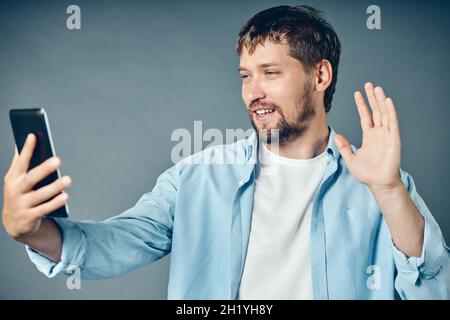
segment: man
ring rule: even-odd
[[[393,299],[397,293],[402,299],[449,299],[450,257],[439,227],[416,190],[412,178],[400,168],[400,132],[392,98],[386,98],[382,89],[367,82],[365,87],[368,103],[359,91],[354,94],[363,132],[362,147],[356,150],[342,135],[336,134],[328,125],[327,118],[336,84],[341,43],[332,28],[315,9],[305,6],[280,6],[260,12],[248,21],[239,34],[237,49],[240,59],[239,69],[242,79],[242,96],[257,134],[230,145],[214,146],[180,162],[161,175],[152,191],[142,196],[135,206],[120,215],[101,222],[74,222],[67,219],[41,219],[68,200],[67,193],[63,192],[71,183],[68,176],[34,192],[32,186],[59,167],[61,162],[56,157],[27,172],[36,137],[30,135],[20,155],[16,152],[5,178],[3,220],[7,232],[15,239],[26,244],[31,259],[44,274],[50,277],[78,265],[85,280],[114,277],[156,260],[171,252],[168,299]],[[42,203],[60,193],[54,200]],[[235,159],[221,163],[220,159]]]

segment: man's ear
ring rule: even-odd
[[[324,92],[328,88],[332,81],[332,67],[331,63],[327,60],[323,59],[316,65],[315,72],[315,88],[317,91]]]

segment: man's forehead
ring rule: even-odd
[[[285,55],[288,53],[287,49],[287,45],[283,43],[277,43],[273,41],[269,40],[265,40],[264,42],[256,44],[252,51],[252,53],[249,53],[249,50],[244,45],[241,55],[240,54],[241,59],[244,58],[253,58],[266,55]]]
[[[239,70],[256,67],[259,68],[274,66],[281,66],[295,62],[299,62],[288,54],[288,46],[283,43],[276,43],[273,41],[267,40],[261,44],[256,45],[254,50],[251,55],[248,50],[244,47],[240,56],[240,65]]]

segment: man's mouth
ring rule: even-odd
[[[255,119],[259,121],[266,120],[267,120],[273,117],[275,113],[275,109],[268,108],[266,109],[261,109],[253,111],[253,112],[255,115]]]

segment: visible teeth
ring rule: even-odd
[[[262,115],[263,114],[272,112],[272,109],[266,109],[262,110],[258,110],[255,112],[259,115]]]

